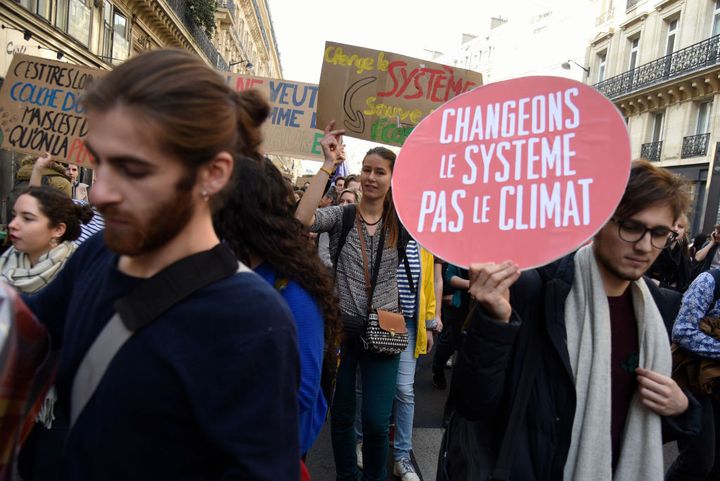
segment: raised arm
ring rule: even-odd
[[[324,192],[327,181],[332,175],[337,165],[343,161],[340,149],[342,135],[344,134],[344,130],[334,130],[335,124],[333,120],[324,130],[325,134],[323,138],[320,142],[324,157],[323,165],[317,173],[312,179],[309,186],[298,205],[295,216],[301,222],[306,226],[311,226],[314,222],[314,216]]]
[[[704,261],[710,250],[717,244],[718,240],[714,231],[711,235],[707,244],[697,251],[695,255],[695,261],[700,262]]]
[[[37,159],[34,164],[29,182],[29,186],[36,186],[38,187],[42,185],[43,170],[52,162],[52,158],[50,154],[46,152],[46,155]]]

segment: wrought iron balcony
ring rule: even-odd
[[[641,0],[627,0],[626,9],[627,10],[628,10],[636,6],[640,1]]]
[[[641,158],[643,158],[652,161],[659,161],[661,156],[662,145],[662,141],[653,142],[642,144],[641,149]]]
[[[682,147],[681,158],[688,158],[700,156],[704,156],[707,154],[710,132],[702,134],[684,137]]]
[[[185,26],[192,34],[198,45],[213,66],[220,70],[227,71],[229,68],[226,62],[213,45],[205,31],[186,16],[186,0],[165,0],[179,17]]]
[[[596,89],[610,99],[614,99],[644,88],[661,83],[720,63],[720,34],[677,51],[673,53],[593,85]]]

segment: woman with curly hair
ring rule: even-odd
[[[13,218],[8,227],[12,247],[0,257],[0,278],[25,294],[34,294],[51,282],[62,269],[66,262],[75,250],[74,240],[78,238],[81,232],[81,224],[86,224],[94,216],[90,207],[77,205],[61,191],[49,186],[28,187],[18,198],[13,205]]]
[[[215,215],[216,232],[227,243],[240,259],[279,291],[287,303],[296,321],[301,370],[301,382],[299,396],[301,451],[303,455],[309,450],[321,429],[327,413],[328,401],[321,388],[324,357],[328,373],[334,371],[340,331],[340,315],[330,273],[321,262],[313,243],[309,242],[303,226],[294,216],[295,202],[292,190],[283,179],[278,169],[266,158],[256,159],[245,157],[237,160],[234,187],[224,208]]]

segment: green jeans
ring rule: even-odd
[[[378,481],[385,480],[387,476],[387,460],[389,444],[388,433],[400,356],[383,356],[369,353],[361,348],[358,340],[350,340],[342,345],[341,360],[337,376],[335,394],[331,414],[331,435],[338,481],[356,481],[358,477],[356,450],[356,434],[354,429],[355,411],[355,383],[357,368],[361,369],[362,391],[363,465],[363,481]]]

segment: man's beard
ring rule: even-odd
[[[131,213],[123,212],[113,205],[105,207],[100,210],[107,220],[117,219],[124,223],[118,226],[107,224],[104,233],[104,239],[108,248],[120,255],[133,257],[158,250],[176,237],[188,223],[194,211],[194,207],[191,190],[184,189],[175,191],[175,196],[164,202],[155,205],[149,209],[150,213],[143,222]]]

